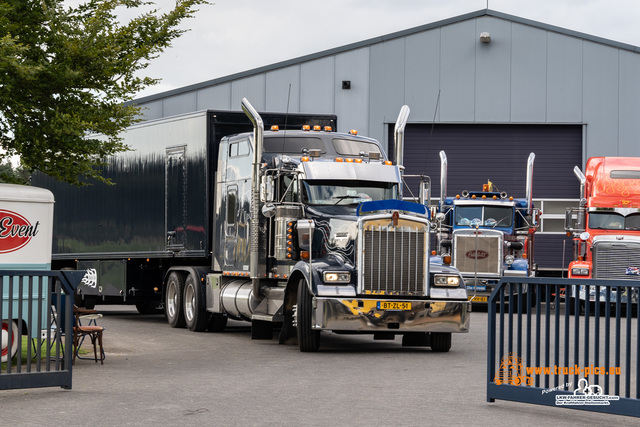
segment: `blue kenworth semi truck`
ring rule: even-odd
[[[104,173],[116,183],[75,188],[47,181],[58,201],[54,231],[54,267],[87,270],[77,302],[135,304],[142,313],[162,308],[171,327],[186,327],[193,331],[223,331],[229,318],[251,322],[252,338],[272,338],[276,328],[281,344],[297,341],[301,351],[318,350],[321,331],[368,334],[380,339],[402,336],[404,345],[427,345],[436,351],[449,351],[452,333],[468,332],[470,307],[462,278],[454,267],[429,264],[430,220],[425,204],[402,201],[401,165],[391,163],[378,141],[351,133],[336,133],[336,116],[259,113],[244,99],[241,112],[206,111],[146,122],[128,129],[122,136],[131,150],[113,158]],[[396,127],[396,153],[401,150],[408,108],[404,107]]]
[[[533,249],[534,236],[539,224],[539,210],[534,207],[532,196],[534,153],[530,153],[527,163],[525,198],[516,198],[504,192],[499,192],[489,180],[479,191],[466,190],[454,196],[447,196],[447,174],[448,164],[445,152],[440,151],[441,167],[440,197],[437,208],[439,224],[436,234],[435,261],[456,267],[463,275],[469,297],[475,302],[486,303],[494,288],[501,278],[518,278],[535,276],[535,269]],[[525,284],[522,292],[526,292]]]

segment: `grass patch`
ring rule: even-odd
[[[31,362],[36,363],[37,347],[37,339],[31,339],[27,336],[22,336],[21,351],[21,362],[24,367],[28,362],[28,349],[30,345],[31,350],[30,354],[32,358]],[[41,340],[41,359],[44,363],[47,355],[47,340]],[[50,356],[55,358],[57,345],[52,337],[51,343]],[[60,357],[63,358],[64,354],[64,340],[59,344],[60,352]],[[80,347],[78,354],[83,355],[90,353],[82,347]],[[0,366],[0,371],[4,372],[7,366],[7,362],[3,362]],[[17,366],[17,356],[13,357],[11,366]]]

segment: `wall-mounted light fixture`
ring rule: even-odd
[[[480,41],[483,43],[490,43],[491,41],[491,37],[489,32],[481,32],[480,35]]]
[[[343,80],[345,81],[342,81],[342,89],[345,90],[350,90],[351,88],[351,81],[347,80]]]

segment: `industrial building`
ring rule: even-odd
[[[524,197],[526,162],[530,151],[535,153],[533,196],[537,207],[542,208],[541,227],[536,237],[536,261],[542,270],[565,268],[571,257],[571,246],[563,229],[565,208],[577,204],[579,184],[572,171],[575,165],[582,167],[590,156],[640,156],[637,138],[640,126],[640,48],[491,10],[485,9],[444,20],[135,100],[148,120],[206,109],[239,110],[241,98],[246,97],[260,112],[331,113],[338,116],[338,130],[358,129],[359,133],[379,139],[389,150],[393,150],[393,127],[401,106],[407,104],[411,110],[406,131],[405,164],[407,174],[423,174],[431,176],[433,196],[439,196],[440,150],[445,150],[448,158],[448,195],[479,189],[489,180],[500,190],[519,197]]]

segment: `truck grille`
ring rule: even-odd
[[[594,261],[594,268],[593,277],[599,279],[627,279],[636,280],[640,277],[627,275],[626,272],[628,267],[640,267],[640,244],[635,243],[617,242],[604,242],[595,244],[593,253]]]
[[[490,230],[479,230],[478,236],[471,230],[454,231],[453,246],[453,265],[466,277],[475,275],[477,265],[477,275],[486,277],[488,276],[497,277],[501,275],[502,261],[502,243],[503,237],[501,232]]]
[[[395,228],[387,218],[385,222],[379,221],[368,221],[363,223],[360,258],[361,265],[360,288],[364,294],[402,295],[414,295],[421,296],[425,295],[426,261],[429,231],[427,226],[420,222],[401,220]]]

